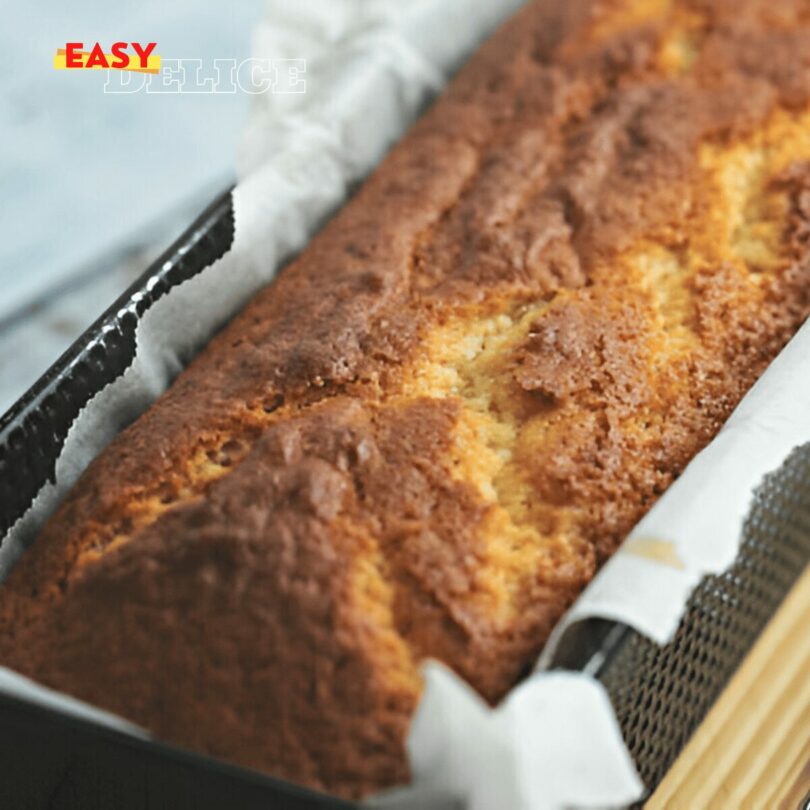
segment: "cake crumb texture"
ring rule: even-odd
[[[404,739],[421,690],[420,663],[435,657],[462,675],[493,705],[529,671],[555,623],[626,534],[720,427],[737,403],[810,312],[810,6],[793,0],[531,2],[486,43],[353,198],[290,266],[221,332],[150,410],[116,438],[87,471],[0,590],[0,664],[126,717],[166,740],[352,799],[408,780]]]

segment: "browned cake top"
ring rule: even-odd
[[[810,8],[799,2],[533,2],[484,47],[353,199],[293,264],[220,334],[155,406],[116,439],[84,476],[0,592],[0,661],[44,682],[126,715],[163,737],[350,797],[406,779],[402,742],[420,690],[418,663],[430,655],[454,667],[490,701],[497,701],[531,665],[555,622],[627,532],[720,426],[738,400],[810,312]]]

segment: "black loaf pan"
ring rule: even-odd
[[[734,566],[723,575],[707,577],[694,593],[673,642],[661,648],[625,626],[607,621],[588,621],[571,629],[560,646],[555,667],[587,671],[606,685],[628,746],[649,792],[656,787],[810,559],[810,444],[795,450],[783,467],[760,486],[745,528],[740,554]],[[267,810],[353,807],[349,803],[155,741],[144,740],[0,693],[0,809],[121,810],[256,808]],[[131,364],[135,350],[135,331],[140,317],[168,290],[195,275],[229,250],[233,239],[233,210],[230,191],[212,203],[186,232],[87,330],[0,421],[0,538],[26,511],[39,491],[55,474],[56,463],[71,424],[85,404]]]

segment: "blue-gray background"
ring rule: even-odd
[[[96,0],[79,0],[71,3],[47,2],[10,4],[0,31],[0,364],[0,410],[1,414],[206,203],[232,180],[236,146],[251,98],[245,94],[104,94],[105,71],[55,71],[52,56],[69,41],[110,45],[117,40],[158,43],[156,51],[164,58],[243,59],[250,55],[250,31],[263,12],[261,0],[240,0],[236,3],[148,0],[127,4]]]

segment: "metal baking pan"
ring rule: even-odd
[[[559,668],[588,671],[604,684],[615,708],[627,744],[647,789],[654,790],[810,559],[810,444],[796,450],[778,473],[769,477],[759,489],[745,528],[740,554],[734,566],[723,575],[707,577],[693,593],[685,616],[672,642],[661,648],[625,626],[607,621],[593,621],[574,626],[562,641],[554,665]],[[39,808],[91,810],[95,808],[264,808],[349,808],[352,804],[155,741],[143,740],[18,699],[0,695],[0,809]],[[64,353],[31,389],[0,420],[0,538],[24,514],[45,482],[54,478],[57,459],[71,425],[83,406],[99,391],[123,373],[134,359],[136,326],[146,310],[169,289],[198,273],[229,250],[233,239],[233,210],[229,191],[213,202],[175,243]]]

